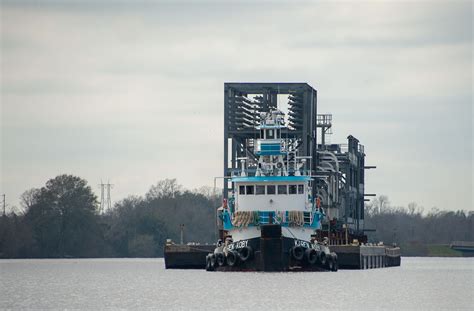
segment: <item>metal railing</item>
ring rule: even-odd
[[[297,226],[310,227],[318,228],[318,222],[314,223],[315,217],[318,217],[319,221],[319,214],[317,213],[302,211],[302,218],[300,223],[295,223],[294,221],[290,221],[289,215],[290,211],[279,212],[275,211],[257,211],[258,217],[257,219],[243,226],[255,226],[269,224],[279,224],[285,227]],[[243,227],[241,226],[236,226],[232,225],[236,222],[235,214],[229,214],[228,223],[226,225],[227,228],[236,227]],[[248,211],[254,213],[255,211]]]

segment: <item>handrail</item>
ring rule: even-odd
[[[319,212],[303,211],[238,211],[234,213],[227,212],[228,218],[224,217],[225,226],[229,229],[232,227],[240,227],[255,226],[274,223],[275,224],[279,224],[283,226],[292,226],[315,227],[319,227],[319,222],[314,223],[315,216]]]

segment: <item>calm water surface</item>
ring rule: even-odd
[[[239,273],[207,272],[203,270],[165,270],[163,259],[99,259],[29,260],[0,260],[0,309],[147,309],[187,309],[214,310],[221,309],[296,310],[311,309],[340,310],[385,309],[408,310],[474,310],[474,259],[464,258],[402,258],[402,267],[359,271],[340,270],[336,273]]]

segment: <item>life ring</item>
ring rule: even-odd
[[[235,251],[230,251],[227,253],[226,260],[227,264],[232,267],[233,266],[237,265],[239,256],[238,255]]]
[[[248,246],[241,248],[239,251],[239,255],[240,259],[244,262],[248,260],[252,257],[253,253],[253,251],[251,247],[249,246]]]
[[[303,247],[299,246],[294,246],[291,250],[291,254],[294,259],[298,261],[301,261],[303,259],[305,252]]]
[[[223,266],[225,263],[225,258],[223,253],[218,253],[214,256],[216,256],[216,261],[218,266]]]
[[[318,256],[316,250],[310,248],[305,250],[305,255],[306,259],[309,264],[313,265],[317,262],[318,258]]]

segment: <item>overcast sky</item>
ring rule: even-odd
[[[164,178],[175,178],[187,188],[213,185],[213,177],[222,175],[223,143],[223,82],[307,82],[318,90],[318,113],[333,113],[334,133],[331,138],[332,143],[344,143],[350,133],[365,145],[367,165],[376,165],[378,169],[367,172],[366,192],[387,195],[393,205],[406,205],[412,201],[429,208],[473,210],[472,48],[472,2],[443,1],[399,2],[286,2],[253,4],[241,2],[222,5],[185,3],[126,4],[116,1],[71,2],[1,1],[1,174],[0,193],[6,193],[9,206],[18,206],[19,196],[26,189],[43,186],[48,179],[63,173],[74,174],[87,179],[97,194],[100,180],[113,182],[112,199],[116,201],[131,194],[143,195],[151,185]]]

